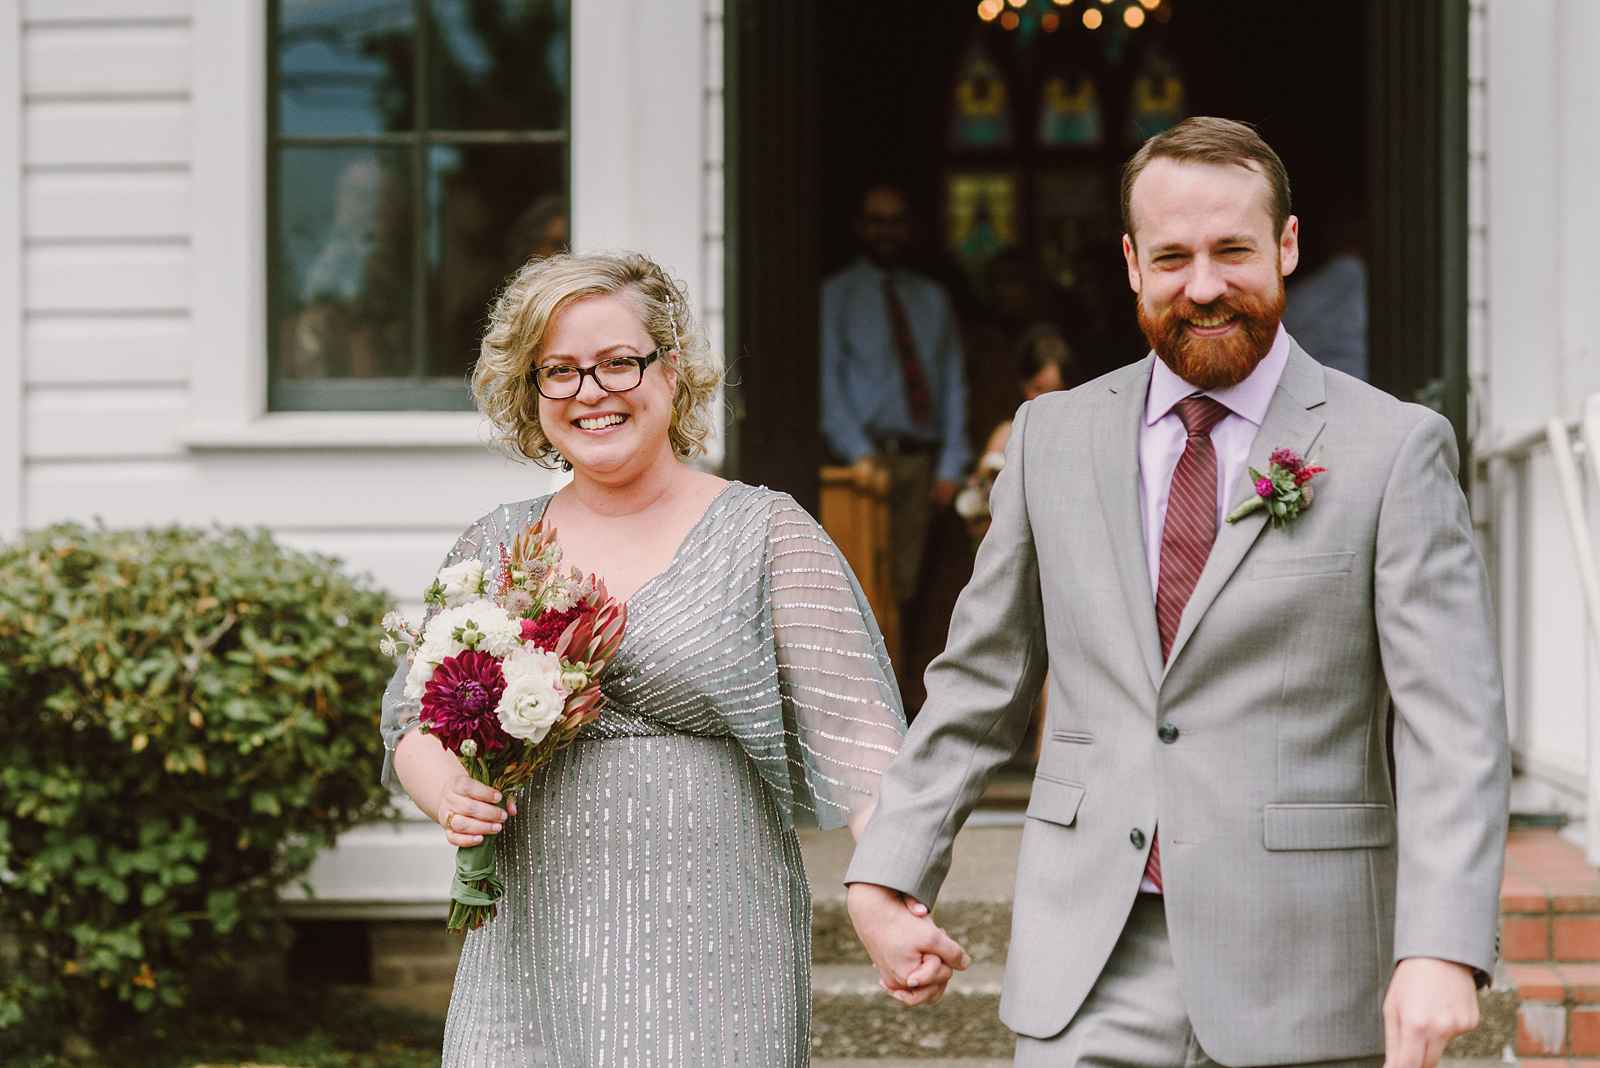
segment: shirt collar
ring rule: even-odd
[[[1290,350],[1290,337],[1280,322],[1273,344],[1267,354],[1244,381],[1223,389],[1203,391],[1202,395],[1213,398],[1237,415],[1260,427],[1286,366]],[[1146,425],[1153,425],[1172,411],[1178,402],[1196,393],[1195,387],[1174,373],[1160,357],[1155,356],[1148,391],[1145,417]]]

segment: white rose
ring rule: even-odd
[[[474,558],[440,570],[436,577],[443,588],[444,603],[448,607],[459,606],[481,598],[486,586],[483,564]]]
[[[436,662],[427,661],[419,654],[411,666],[407,676],[404,688],[404,696],[409,699],[420,699],[425,693],[426,685],[431,679],[437,666]]]
[[[545,671],[532,671],[508,682],[497,707],[498,718],[505,731],[512,736],[537,743],[545,737],[564,712],[566,693],[559,681],[559,675],[552,675]]]
[[[502,672],[508,684],[516,679],[532,674],[538,674],[550,678],[559,680],[561,673],[560,658],[535,646],[524,645],[511,653],[502,663]]]

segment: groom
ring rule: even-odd
[[[925,915],[950,865],[952,840],[995,770],[1016,750],[1049,667],[1048,714],[1022,842],[1001,1018],[1018,1036],[1017,1065],[1258,1066],[1315,1062],[1428,1068],[1450,1037],[1477,1024],[1476,987],[1494,965],[1510,765],[1486,579],[1457,477],[1456,439],[1445,419],[1315,363],[1282,329],[1283,281],[1298,261],[1298,229],[1281,160],[1247,125],[1196,117],[1148,141],[1125,167],[1122,191],[1127,269],[1153,356],[1077,389],[1033,400],[1018,413],[973,579],[958,602],[946,651],[927,670],[928,699],[883,782],[880,802],[848,869],[850,912],[888,990],[910,1005],[936,999],[961,955]],[[1258,489],[1249,470],[1280,477]]]

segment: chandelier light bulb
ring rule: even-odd
[[[1139,2],[1145,9],[1153,10],[1160,6],[1162,0],[1139,0]]]
[[[1145,21],[1145,11],[1140,7],[1131,5],[1123,11],[1123,19],[1126,25],[1131,29],[1136,29],[1143,25]]]
[[[1086,28],[1093,30],[1098,29],[1101,25],[1103,21],[1103,17],[1100,11],[1095,8],[1090,8],[1085,10],[1082,17],[1082,21]]]
[[[1016,30],[1021,20],[1014,11],[1006,11],[1000,20],[1004,29],[1009,30]]]

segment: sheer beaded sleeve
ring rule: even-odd
[[[770,609],[796,824],[811,821],[824,830],[842,826],[877,797],[880,776],[895,756],[906,728],[903,709],[886,648],[864,594],[845,561],[815,520],[787,496],[774,495],[768,523],[766,547],[766,596]]]
[[[499,566],[499,546],[511,531],[520,531],[526,524],[528,514],[543,510],[544,497],[534,501],[502,506],[478,520],[463,533],[440,565],[441,569],[469,559],[478,559],[489,572]],[[404,683],[410,667],[402,659],[383,696],[380,728],[386,751],[382,777],[383,785],[395,790],[401,786],[394,772],[394,753],[402,737],[420,723],[420,700],[404,697]],[[424,616],[424,627],[434,611],[430,608]]]

